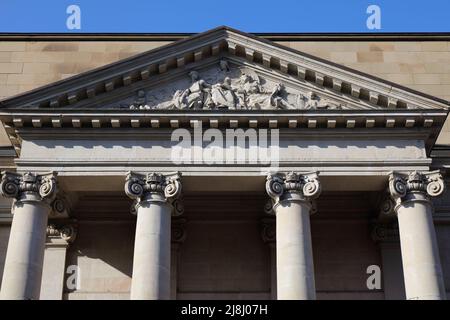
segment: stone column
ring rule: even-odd
[[[437,171],[424,173],[413,172],[408,175],[392,172],[389,177],[389,191],[396,204],[394,209],[398,219],[406,297],[408,299],[435,300],[446,300],[445,288],[433,220],[433,207],[430,198],[442,194],[444,190],[444,183],[441,174]]]
[[[316,298],[313,257],[311,240],[310,217],[312,206],[311,201],[319,196],[321,190],[318,178],[318,173],[298,174],[292,172],[287,174],[268,175],[266,185],[266,190],[273,202],[273,211],[276,215],[276,226],[277,282],[277,296],[279,300],[311,300]]]
[[[172,223],[171,236],[171,299],[176,301],[177,296],[178,272],[178,268],[180,249],[182,245],[186,238],[186,232],[185,227],[186,219],[179,218],[177,219],[173,219]]]
[[[271,218],[264,218],[262,221],[262,225],[261,234],[263,241],[268,245],[270,252],[270,260],[271,282],[270,286],[271,292],[271,299],[276,301],[277,297],[277,272],[276,265],[277,261],[276,256],[276,226],[275,219]],[[272,205],[271,200],[268,204],[271,211]]]
[[[30,173],[20,174],[3,171],[0,186],[0,191],[3,196],[14,198],[13,211],[13,218],[4,269],[1,291],[1,299],[26,300],[39,299],[41,283],[46,235],[47,221],[50,210],[50,202],[56,194],[56,174],[52,173],[40,175]]]
[[[137,218],[133,264],[133,270],[130,299],[135,300],[155,300],[170,299],[171,221],[172,214],[178,206],[176,200],[181,191],[180,174],[166,175],[151,173],[144,175],[129,172],[127,176],[125,186],[125,191],[128,196],[136,201],[134,205]]]
[[[72,222],[58,222],[54,223],[50,223],[47,229],[47,239],[44,257],[44,266],[42,278],[42,282],[40,296],[40,300],[61,300],[63,297],[65,273],[66,273],[66,255],[68,247],[75,240],[77,233],[76,223]]]

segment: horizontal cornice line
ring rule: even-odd
[[[171,167],[178,167],[181,165],[158,161],[152,161],[147,159],[127,161],[126,160],[120,161],[87,161],[84,159],[71,159],[65,160],[43,159],[37,160],[17,159],[15,164],[19,165],[18,170],[20,166],[25,166],[29,165],[38,166],[53,166],[70,165],[71,167],[84,166],[102,166],[106,167],[117,166],[127,166],[125,167],[145,165]],[[306,160],[302,161],[298,160],[284,161],[279,161],[279,167],[282,168],[286,166],[338,166],[355,166],[362,167],[366,166],[370,167],[370,172],[374,167],[416,165],[430,165],[432,160],[428,159],[417,159],[385,160],[373,161],[375,160],[328,161]],[[271,165],[253,164],[235,164],[237,163],[206,165],[203,161],[196,164],[184,164],[183,166],[190,168],[194,168],[198,167],[207,169],[222,168],[243,168],[247,169],[256,168],[271,168]],[[321,172],[322,177],[326,172]],[[61,170],[63,173],[65,170]]]
[[[266,117],[325,117],[368,116],[366,117],[375,116],[422,116],[426,115],[435,116],[447,116],[449,111],[438,109],[407,109],[399,111],[394,109],[378,110],[374,109],[358,110],[353,111],[349,110],[332,112],[328,111],[323,112],[311,111],[302,112],[297,110],[294,112],[287,110],[280,110],[264,112],[241,112],[237,111],[217,112],[206,111],[192,112],[183,112],[167,110],[153,110],[149,112],[130,111],[124,112],[118,112],[117,110],[109,109],[76,110],[72,109],[65,110],[59,109],[50,110],[48,109],[10,109],[7,111],[0,111],[0,116],[12,116],[16,117],[23,116],[45,116],[49,117],[68,116],[85,116],[89,117],[96,116],[109,117],[114,116],[137,117],[196,117]]]
[[[450,41],[450,32],[418,32],[356,33],[330,33],[308,33],[286,32],[250,32],[250,34],[272,41],[375,41]],[[178,41],[192,36],[199,33],[179,32],[181,33],[83,33],[19,33],[12,32],[10,33],[0,33],[0,41]]]

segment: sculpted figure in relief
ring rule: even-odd
[[[330,109],[334,110],[338,109],[342,109],[342,105],[325,98],[322,98],[318,96],[313,92],[308,92],[306,96],[304,95],[299,95],[297,103],[300,109],[314,109],[318,110],[323,109]]]
[[[278,109],[296,109],[296,107],[292,105],[283,97],[284,87],[281,83],[277,83],[273,89],[270,95],[270,104],[271,108],[268,109],[272,109],[275,108]]]
[[[238,103],[241,109],[263,109],[267,103],[267,97],[264,95],[268,94],[260,84],[259,79],[257,75],[251,76],[245,73],[241,75],[239,81],[239,85],[236,90],[238,98]]]
[[[205,108],[208,109],[212,106],[211,93],[211,85],[204,80],[200,78],[197,71],[192,71],[188,74],[191,78],[192,84],[183,94],[181,101],[186,97],[187,109],[201,109]]]
[[[130,109],[135,110],[150,108],[147,105],[146,92],[143,90],[139,90],[137,93],[137,97],[133,103],[130,107]]]
[[[236,109],[236,96],[232,87],[231,79],[229,77],[225,77],[223,83],[219,83],[212,86],[211,95],[212,93],[212,101],[214,104],[214,106],[220,108],[225,107],[229,109]]]
[[[136,98],[130,108],[135,110],[150,109],[177,109],[181,110],[190,109],[198,110],[223,109],[235,110],[237,109],[260,110],[269,110],[280,109],[291,110],[295,109],[302,110],[342,109],[343,105],[326,98],[321,97],[311,91],[306,94],[295,94],[287,92],[283,84],[279,83],[274,84],[273,88],[269,92],[261,83],[259,77],[254,71],[250,70],[243,72],[235,83],[228,74],[231,70],[228,64],[225,60],[221,60],[219,64],[220,69],[224,74],[214,80],[215,84],[211,84],[201,78],[197,71],[192,71],[188,74],[191,79],[191,83],[188,89],[180,90],[176,90],[171,99],[167,102],[158,102],[158,98],[148,100],[144,90],[139,90]],[[148,106],[148,102],[151,102],[152,107]],[[220,78],[224,79],[220,82]],[[287,100],[290,96],[291,100]]]

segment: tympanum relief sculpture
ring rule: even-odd
[[[197,71],[190,71],[188,75],[190,82],[185,89],[173,88],[165,88],[158,91],[154,90],[147,92],[143,90],[138,91],[134,100],[131,104],[121,104],[121,107],[133,110],[251,110],[274,110],[278,109],[293,110],[324,109],[342,109],[346,106],[321,97],[314,92],[288,92],[282,83],[271,83],[267,81],[263,82],[257,74],[251,69],[230,68],[226,60],[221,60],[215,72],[206,72],[205,78]]]

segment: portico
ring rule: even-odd
[[[326,246],[333,242],[321,228],[332,221],[364,224],[398,222],[406,299],[447,299],[433,220],[433,199],[446,191],[442,173],[431,169],[430,151],[448,114],[447,106],[437,99],[259,39],[228,28],[219,28],[208,32],[1,102],[0,116],[19,155],[14,173],[2,173],[1,194],[14,199],[13,221],[1,292],[3,299],[39,299],[48,220],[62,227],[77,223],[78,233],[74,244],[79,252],[87,249],[88,230],[100,228],[101,212],[110,210],[108,225],[116,225],[118,217],[112,213],[121,211],[127,226],[127,257],[132,253],[132,264],[112,263],[121,272],[130,275],[129,298],[134,299],[156,299],[214,297],[300,299],[316,299],[318,289],[332,272],[323,277],[322,268],[332,268],[336,261],[325,259]],[[247,161],[253,146],[249,142],[236,146],[248,156],[243,161],[204,163],[195,157],[180,164],[173,157],[173,149],[185,141],[172,139],[176,129],[193,135],[199,124],[218,135],[234,129],[276,132],[278,139],[263,148],[277,147],[270,163]],[[245,263],[228,265],[230,278],[221,282],[211,269],[226,266],[226,259],[212,254],[213,249],[245,261],[247,255],[261,271],[245,269]],[[195,148],[206,149],[213,141],[194,141],[185,149],[195,154]],[[70,248],[59,253],[85,273],[77,255],[69,256]],[[235,242],[234,238],[252,243],[256,252],[248,253],[245,245]],[[354,213],[362,196],[368,213]],[[253,272],[256,280],[239,289],[239,279],[252,279]],[[112,230],[103,237],[104,244],[115,241]],[[93,243],[85,256],[98,254]],[[354,278],[365,279],[364,270]],[[268,234],[267,219],[274,228]],[[210,262],[198,262],[202,255]],[[333,290],[319,290],[324,296]],[[241,278],[230,276],[242,272]],[[375,265],[378,258],[370,258]],[[225,290],[230,281],[235,283]]]

